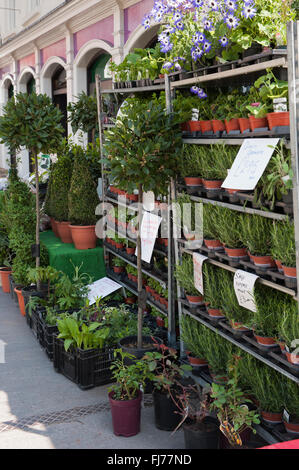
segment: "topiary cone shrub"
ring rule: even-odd
[[[96,185],[89,170],[87,160],[81,155],[77,155],[75,159],[71,182],[70,190],[68,195],[69,211],[68,217],[70,222],[70,227],[74,244],[77,249],[88,249],[95,248],[97,240],[95,229],[97,219],[95,214],[96,208],[99,203],[99,199]]]

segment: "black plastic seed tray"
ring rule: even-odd
[[[245,336],[252,336],[253,333],[252,330],[244,331],[237,329],[232,328],[229,324],[222,320],[219,323],[223,328],[227,330],[237,338],[242,339],[244,335]]]
[[[264,346],[259,344],[255,339],[248,336],[244,336],[243,339],[249,343],[255,348],[258,349],[259,353],[263,356],[269,356],[270,352],[276,351],[280,351],[280,349],[279,345],[270,346]]]
[[[284,354],[282,353],[272,351],[269,355],[274,359],[287,368],[295,375],[299,377],[299,365],[293,364],[291,363],[286,359]]]

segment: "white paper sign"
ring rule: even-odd
[[[160,224],[161,224],[162,218],[156,215],[149,212],[144,212],[144,213],[141,225],[141,248],[142,260],[148,263],[150,263],[159,228]],[[136,246],[135,256],[137,256],[138,251]]]
[[[113,280],[110,279],[106,277],[103,278],[95,282],[89,286],[89,292],[88,297],[90,304],[91,305],[95,303],[97,298],[101,297],[102,298],[103,298],[109,295],[115,291],[121,288],[122,288],[122,286]]]
[[[254,287],[255,283],[258,278],[258,276],[254,274],[241,270],[236,270],[234,277],[234,287],[236,295],[239,305],[253,312],[257,312],[257,309],[254,298]]]
[[[280,139],[278,138],[264,138],[258,139],[252,138],[254,139],[245,139],[225,180],[222,185],[222,188],[244,190],[253,190],[261,177],[267,166],[276,146]]]
[[[203,279],[202,266],[204,261],[209,258],[198,253],[193,253],[193,258],[194,278],[194,284],[196,289],[203,295],[204,293],[204,286]]]
[[[153,191],[150,191],[143,193],[143,208],[147,211],[154,211],[155,207],[155,195]]]

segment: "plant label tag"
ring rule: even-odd
[[[193,253],[193,258],[194,278],[194,284],[196,289],[203,295],[204,293],[204,286],[202,268],[203,262],[208,258],[198,253]]]
[[[97,298],[103,298],[109,295],[117,290],[122,288],[122,285],[119,284],[113,280],[108,278],[109,277],[105,277],[89,285],[89,291],[88,296],[89,304],[92,305],[96,302]]]
[[[283,414],[283,418],[288,424],[290,420],[290,416],[287,410],[285,408]]]
[[[158,232],[162,219],[161,217],[152,213],[145,211],[142,219],[140,235],[141,237],[141,256],[143,261],[150,263],[151,261],[152,255]],[[136,247],[135,255],[137,256],[138,248]]]
[[[263,139],[254,138],[250,139],[245,139],[235,159],[228,175],[221,186],[227,189],[251,190],[255,189],[258,182],[265,170],[280,139],[278,138],[265,138]]]
[[[273,108],[274,112],[286,112],[288,111],[287,102],[287,98],[283,97],[284,98],[277,98],[273,99]]]
[[[254,287],[255,283],[258,278],[258,276],[254,274],[249,273],[242,270],[236,270],[234,277],[234,288],[239,305],[255,313],[257,310],[254,297]]]
[[[143,208],[147,211],[151,212],[154,211],[155,207],[155,195],[153,191],[149,191],[144,193],[143,194]]]

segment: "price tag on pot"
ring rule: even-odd
[[[265,170],[280,139],[278,138],[272,138],[256,139],[245,139],[235,159],[227,177],[223,182],[222,187],[227,189],[250,190],[254,189]]]
[[[234,277],[234,287],[236,295],[239,305],[255,313],[257,310],[254,297],[254,287],[255,283],[258,278],[259,277],[254,274],[249,273],[242,270],[236,270]]]
[[[194,283],[195,287],[202,295],[204,294],[204,290],[203,275],[202,270],[203,262],[208,258],[198,253],[193,253],[193,258],[194,278]]]
[[[148,263],[150,263],[159,228],[160,224],[161,224],[162,218],[156,215],[149,212],[144,212],[144,213],[141,225],[141,250],[142,260]],[[136,247],[135,255],[137,256],[138,251]]]
[[[284,421],[288,423],[289,423],[290,419],[290,416],[287,410],[285,409],[284,408],[283,417]]]
[[[103,278],[93,283],[93,284],[89,285],[89,290],[88,299],[91,305],[95,303],[97,298],[103,298],[109,295],[119,289],[123,287],[122,286],[116,282],[106,277]]]

